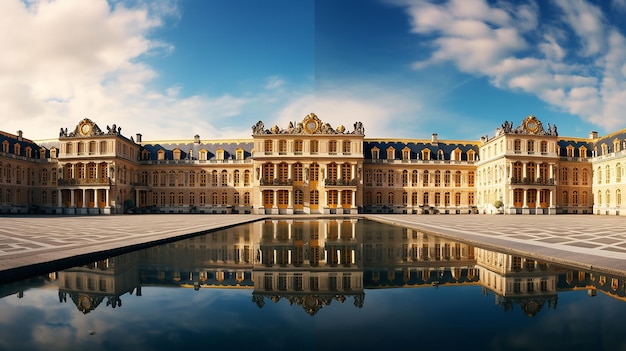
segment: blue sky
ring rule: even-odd
[[[5,0],[0,18],[0,44],[5,54],[0,57],[0,112],[3,116],[0,129],[14,134],[19,129],[30,139],[55,138],[60,127],[72,129],[82,118],[90,118],[103,127],[116,123],[127,137],[141,132],[146,140],[190,139],[197,133],[204,139],[250,138],[252,125],[262,119],[267,127],[276,124],[282,128],[312,112],[335,127],[345,125],[349,131],[356,120],[364,122],[366,137],[428,139],[433,132],[448,140],[477,140],[483,135],[491,135],[506,119],[517,125],[531,113],[547,124],[557,124],[561,135],[585,138],[592,129],[604,134],[626,127],[622,111],[626,110],[626,0],[552,0],[546,1],[436,0],[168,0],[158,1],[136,0]]]

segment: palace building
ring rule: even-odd
[[[58,138],[37,142],[25,138],[20,130],[16,135],[0,131],[0,213],[90,214],[155,213],[355,214],[362,213],[439,214],[499,213],[514,214],[583,214],[626,215],[626,211],[620,210],[626,179],[623,174],[626,163],[626,129],[604,136],[592,131],[588,138],[564,137],[558,134],[556,125],[545,124],[532,114],[516,125],[507,120],[491,135],[475,140],[440,140],[434,132],[430,140],[365,138],[364,124],[355,121],[353,128],[329,125],[312,113],[297,122],[291,122],[284,128],[275,125],[266,129],[262,120],[252,127],[251,138],[243,140],[202,140],[198,134],[189,140],[143,142],[141,133],[130,137],[121,134],[121,128],[114,124],[103,129],[90,119],[84,118],[71,131],[61,127]]]

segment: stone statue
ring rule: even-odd
[[[359,121],[354,124],[354,134],[356,134],[360,135],[364,134],[364,131],[362,122]]]
[[[252,127],[253,134],[257,135],[265,133],[264,132],[264,125],[262,121],[259,121],[254,125]]]

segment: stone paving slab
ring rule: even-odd
[[[583,268],[601,270],[626,275],[626,218],[617,216],[569,215],[534,216],[530,215],[434,215],[409,216],[387,215],[366,216],[374,220],[420,230],[497,249],[505,249],[521,254]]]
[[[59,262],[86,255],[111,252],[117,250],[130,250],[190,236],[196,234],[262,219],[257,215],[176,215],[71,216],[0,216],[0,272],[10,280],[11,272],[15,271],[15,275],[28,273],[28,269],[39,272],[40,266],[55,267],[50,263]],[[0,276],[1,285],[3,275]]]
[[[424,231],[486,247],[516,252],[520,254],[589,269],[594,268],[626,276],[626,218],[613,216],[571,215],[534,216],[530,215],[511,216],[507,215],[381,215],[350,216],[370,219]],[[15,270],[26,272],[31,268],[50,263],[96,253],[109,253],[115,250],[130,250],[210,231],[267,218],[261,215],[214,215],[157,214],[151,215],[75,216],[0,216],[0,273]],[[315,219],[319,217],[312,215],[293,215],[279,218]]]

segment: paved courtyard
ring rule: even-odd
[[[266,216],[248,215],[122,215],[118,216],[0,216],[0,284],[6,272],[27,272],[33,270],[54,267],[54,262],[61,262],[69,258],[96,253],[107,253],[121,249],[136,248],[198,233],[262,219]],[[546,216],[472,215],[363,215],[363,217],[425,231],[470,242],[482,246],[510,249],[521,254],[553,259],[562,263],[626,274],[626,218],[611,216],[571,215]],[[314,216],[295,216],[304,219]]]
[[[605,270],[626,275],[626,218],[617,216],[565,215],[461,215],[433,215],[411,216],[377,215],[371,218],[384,222],[422,230],[448,237],[460,239],[492,248],[507,248],[518,253],[552,260],[567,264]]]

